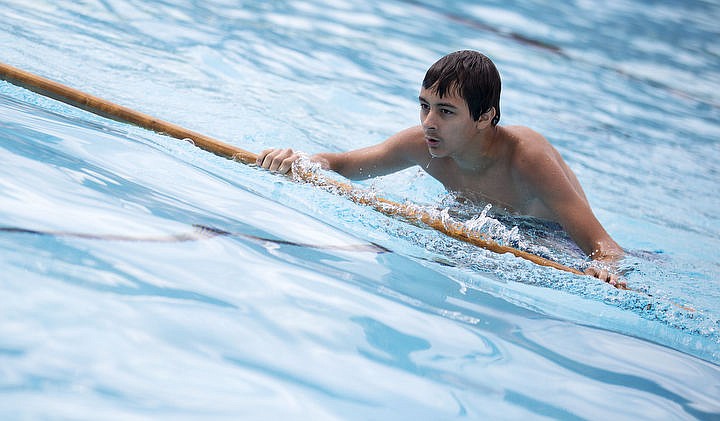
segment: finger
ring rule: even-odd
[[[613,274],[609,273],[606,269],[600,269],[593,267],[589,267],[583,272],[587,275],[592,276],[604,282],[609,283],[614,286],[615,284],[612,278]]]
[[[615,287],[619,289],[627,290],[628,288],[626,281],[620,278],[619,276],[615,275],[616,281]]]
[[[279,173],[286,174],[291,171],[293,163],[297,158],[297,157],[296,153],[290,156],[290,157],[283,160],[278,170]]]
[[[618,281],[618,277],[616,274],[612,273],[608,273],[608,277],[607,282],[612,285],[616,287],[617,287]]]
[[[607,278],[606,281],[609,284],[617,288],[617,276],[611,273],[609,273]]]
[[[266,149],[264,150],[258,154],[256,161],[257,165],[263,167],[264,169],[263,163],[267,156],[267,155],[271,153],[275,149]]]
[[[268,169],[275,172],[281,172],[280,168],[285,160],[293,154],[292,149],[278,149],[268,157],[272,158],[269,164]]]
[[[596,277],[597,277],[597,270],[593,267],[589,267],[584,270],[584,273],[589,276]]]
[[[272,154],[268,156],[268,164],[267,168],[271,171],[275,172],[278,169],[282,162],[282,159],[284,159],[283,155],[285,151],[283,150],[277,150],[272,153]]]
[[[613,286],[618,289],[626,290],[629,289],[627,285],[626,281],[619,277],[620,276],[607,270],[602,270],[594,267],[590,267],[585,269],[584,273],[587,275],[592,276],[609,284]]]

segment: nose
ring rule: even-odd
[[[436,120],[436,114],[434,110],[430,110],[421,112],[421,123],[424,130],[427,131],[429,130],[432,131],[437,129]]]

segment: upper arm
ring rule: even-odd
[[[423,157],[423,151],[426,156],[428,152],[422,147],[424,140],[421,127],[413,127],[395,134],[383,142],[375,145],[351,151],[339,153],[323,153],[315,155],[313,159],[321,162],[323,166],[340,174],[350,179],[361,179],[385,175],[417,164]]]
[[[622,250],[607,233],[595,216],[581,188],[574,175],[564,162],[557,151],[541,136],[537,133],[538,139],[532,139],[533,144],[519,152],[515,167],[534,196],[540,200],[554,215],[556,219],[585,253],[595,258],[600,258],[622,254]]]

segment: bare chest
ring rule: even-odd
[[[442,183],[448,191],[454,192],[462,199],[480,204],[491,203],[497,212],[501,209],[514,214],[529,215],[548,219],[552,219],[549,211],[538,198],[534,196],[527,186],[513,177],[509,168],[501,165],[496,165],[478,172],[465,172],[451,166],[438,166],[434,168],[427,168],[428,173]]]

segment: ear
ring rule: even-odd
[[[494,107],[491,107],[489,110],[482,114],[480,116],[476,123],[476,127],[479,129],[484,129],[490,126],[496,114],[496,111]]]

